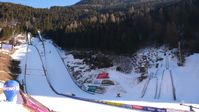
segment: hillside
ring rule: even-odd
[[[123,7],[131,5],[139,4],[148,3],[157,3],[172,2],[170,1],[175,2],[174,0],[81,0],[81,1],[75,4],[75,5],[86,6],[101,7],[105,8],[106,7],[113,7],[111,8],[119,6]]]
[[[78,48],[95,49],[121,53],[126,53],[133,52],[144,46],[151,45],[167,45],[172,48],[177,46],[178,40],[182,41],[182,48],[184,52],[198,52],[199,50],[198,45],[199,13],[198,14],[199,4],[197,0],[157,0],[132,1],[128,0],[114,0],[110,2],[103,0],[83,0],[75,5],[68,7],[52,7],[49,9],[36,9],[15,4],[5,3],[1,3],[0,12],[0,27],[2,27],[0,35],[0,39],[9,39],[13,31],[18,32],[32,32],[33,34],[37,34],[37,29],[43,32],[47,37],[52,39],[60,46],[65,49],[72,48]],[[93,7],[93,5],[100,5],[100,7]],[[127,4],[129,5],[122,5]]]
[[[121,5],[125,5],[134,3],[136,0],[82,0],[78,3],[74,5],[77,5],[86,6],[101,7],[111,7]]]
[[[33,104],[41,102],[46,111],[64,112],[72,110],[78,112],[92,112],[99,111],[119,112],[142,111],[166,112],[199,111],[199,91],[198,87],[199,83],[198,79],[199,73],[198,69],[199,57],[199,0],[82,0],[75,5],[63,7],[55,6],[48,9],[36,8],[10,3],[0,3],[0,43],[7,42],[13,44],[18,41],[16,35],[22,32],[27,35],[27,39],[23,38],[23,42],[14,45],[14,52],[11,56],[0,53],[0,80],[18,79],[21,90],[25,93],[25,97],[18,100],[25,101],[19,104],[13,105],[5,100],[5,96],[1,93],[7,88],[3,87],[4,82],[0,82],[0,106],[9,107],[13,107],[11,111],[20,111],[24,111],[23,106],[31,105],[30,108],[40,110]],[[19,40],[23,37],[18,37]]]
[[[185,65],[182,67],[177,66],[176,49],[169,50],[167,47],[153,48],[146,48],[139,51],[130,57],[123,56],[122,58],[118,58],[114,65],[110,67],[100,68],[91,68],[91,66],[85,63],[85,58],[73,58],[77,57],[68,51],[64,51],[59,48],[49,40],[45,40],[43,43],[37,38],[32,38],[31,45],[24,44],[16,47],[19,49],[12,55],[13,58],[21,61],[22,72],[18,78],[19,81],[24,84],[26,93],[30,95],[37,100],[52,110],[64,112],[68,110],[75,110],[79,112],[87,110],[97,111],[102,109],[108,110],[107,105],[118,106],[121,108],[112,108],[111,112],[116,112],[123,109],[127,111],[141,111],[144,109],[163,109],[171,112],[175,109],[180,109],[174,111],[181,112],[189,109],[189,107],[183,105],[186,105],[198,106],[198,91],[197,87],[198,83],[197,79],[198,75],[197,63],[199,62],[198,54],[193,54],[187,57]],[[131,72],[125,73],[115,68],[121,64],[125,58],[130,58],[129,63],[134,65]],[[143,63],[148,71],[145,75],[146,76],[141,82],[140,79],[141,73],[139,73],[139,68]],[[98,79],[97,75],[102,72],[107,72],[109,77]],[[98,53],[90,55],[94,58],[98,58]],[[90,108],[90,105],[96,106],[96,108]],[[93,87],[97,87],[97,89],[92,90]],[[100,92],[102,88],[106,91]],[[185,87],[188,91],[184,91]],[[55,103],[59,103],[59,105],[55,105]],[[137,104],[140,108],[136,108]],[[117,96],[118,92],[121,95]],[[102,104],[106,104],[107,106],[101,105]],[[25,64],[27,68],[23,67]],[[91,104],[87,106],[85,106],[86,104]],[[43,52],[45,48],[46,52]],[[184,104],[180,105],[180,102]],[[102,108],[98,108],[99,105]],[[78,104],[78,108],[76,108]]]

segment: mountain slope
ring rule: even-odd
[[[76,4],[77,5],[98,5],[111,6],[121,4],[133,3],[135,0],[83,0]]]
[[[75,5],[85,6],[89,6],[100,7],[98,6],[103,7],[110,7],[121,6],[125,7],[127,5],[137,4],[142,3],[151,2],[155,2],[159,3],[164,2],[176,1],[174,0],[82,0],[76,4]]]
[[[15,5],[9,7],[5,4],[0,3],[0,26],[4,29],[1,31],[5,31],[9,28],[12,36],[12,30],[19,32],[27,31],[36,34],[37,30],[39,30],[47,35],[51,38],[59,45],[64,48],[89,48],[103,50],[108,50],[118,52],[133,52],[143,45],[148,44],[152,44],[154,43],[158,45],[167,44],[173,47],[177,47],[177,42],[181,34],[185,43],[183,47],[186,45],[186,49],[190,49],[191,52],[199,51],[198,40],[199,12],[198,14],[199,4],[198,0],[125,0],[83,0],[73,6],[67,7],[53,7],[49,9],[37,9]],[[7,32],[1,32],[0,37],[5,37]]]

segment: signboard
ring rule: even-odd
[[[11,46],[13,45],[7,44],[2,44],[2,49],[5,50],[11,51],[13,47]]]
[[[97,88],[97,86],[87,86],[89,87],[88,90],[88,91],[93,92],[95,92]]]
[[[144,107],[143,106],[133,105],[132,104],[132,109],[139,110],[144,110]]]
[[[110,101],[106,102],[106,104],[116,106],[118,106],[121,107],[125,105],[123,103],[113,102],[108,102]]]

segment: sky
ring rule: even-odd
[[[0,2],[10,2],[19,4],[26,5],[36,8],[50,8],[52,6],[67,6],[72,5],[80,1],[81,0],[0,0]]]

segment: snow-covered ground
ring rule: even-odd
[[[176,93],[179,100],[186,102],[194,103],[199,104],[199,86],[198,88],[199,83],[198,78],[199,80],[199,54],[194,54],[186,58],[186,62],[184,67],[177,67],[175,66],[171,69],[173,69],[173,74],[174,80],[176,87]]]
[[[199,88],[197,87],[199,84],[198,80],[199,76],[199,70],[198,66],[199,58],[199,54],[195,54],[188,57],[184,67],[178,67],[176,63],[176,59],[171,57],[169,50],[165,55],[159,49],[158,53],[164,60],[159,62],[159,67],[157,68],[153,67],[149,68],[148,73],[152,75],[148,78],[139,83],[137,81],[138,73],[134,72],[127,74],[122,73],[117,71],[113,68],[109,68],[90,71],[90,74],[96,74],[105,71],[109,73],[109,79],[115,82],[115,85],[110,86],[106,86],[106,92],[103,94],[90,94],[81,90],[73,81],[68,70],[66,68],[64,64],[62,59],[64,59],[65,64],[71,64],[77,60],[71,55],[62,55],[66,54],[61,51],[61,57],[60,57],[56,47],[48,40],[45,41],[45,47],[46,57],[44,54],[44,50],[41,42],[36,38],[32,38],[32,45],[29,46],[27,55],[26,56],[27,45],[25,44],[21,45],[16,48],[18,49],[12,56],[13,58],[21,61],[20,67],[21,65],[22,72],[19,77],[19,80],[25,84],[27,93],[32,96],[46,106],[52,110],[66,112],[64,111],[71,110],[77,112],[91,112],[100,111],[121,112],[132,111],[132,110],[115,107],[104,105],[81,101],[58,95],[51,89],[54,88],[58,93],[70,95],[73,93],[78,97],[98,100],[120,102],[127,104],[132,104],[164,108],[169,108],[185,110],[189,110],[189,107],[183,106],[179,106],[182,101],[187,104],[190,104],[194,106],[199,107]],[[175,88],[176,96],[176,100],[173,99],[173,91],[171,77],[171,72]],[[139,52],[138,53],[138,57],[146,53],[147,49]],[[117,92],[121,93],[121,97],[116,97]],[[85,72],[85,76],[88,76],[89,71]],[[46,78],[43,69],[45,69],[46,73]],[[49,82],[52,84],[52,88],[50,87]],[[41,58],[39,55],[40,52]],[[145,94],[142,93],[145,91]],[[148,86],[144,86],[148,84]],[[142,89],[146,88],[146,90]]]
[[[182,101],[188,103],[194,103],[199,104],[198,96],[199,98],[199,88],[196,87],[199,83],[197,80],[199,76],[199,70],[197,66],[199,59],[199,54],[194,54],[188,57],[187,58],[184,66],[180,67],[177,64],[177,60],[173,53],[176,50],[168,50],[163,47],[161,48],[149,48],[143,49],[137,52],[137,61],[135,65],[139,65],[139,61],[143,61],[141,56],[146,56],[150,57],[149,62],[152,66],[148,68],[148,78],[137,84],[137,79],[140,75],[140,73],[132,72],[128,74],[123,73],[116,71],[115,67],[100,69],[92,70],[88,72],[83,72],[84,75],[82,77],[83,81],[87,77],[88,77],[90,73],[96,75],[103,71],[109,73],[110,79],[118,83],[112,87],[112,86],[106,87],[107,91],[103,95],[109,94],[111,96],[115,96],[118,92],[122,94],[122,97],[118,99],[129,100],[127,99],[134,100],[138,100],[160,102],[171,102],[176,103]],[[71,54],[63,55],[67,53],[62,53],[62,56],[66,64],[73,67],[74,71],[82,66],[77,62],[84,62],[75,58]],[[142,93],[144,86],[148,84],[146,92],[142,99]],[[176,101],[174,101],[173,94],[173,86],[174,84],[176,97]],[[156,61],[157,57],[163,59],[160,61]],[[160,66],[155,67],[157,63]],[[172,80],[171,77],[173,77],[173,85],[172,84]],[[185,91],[185,87],[187,90],[190,89],[189,91]],[[91,80],[95,80],[95,76],[94,78]]]

